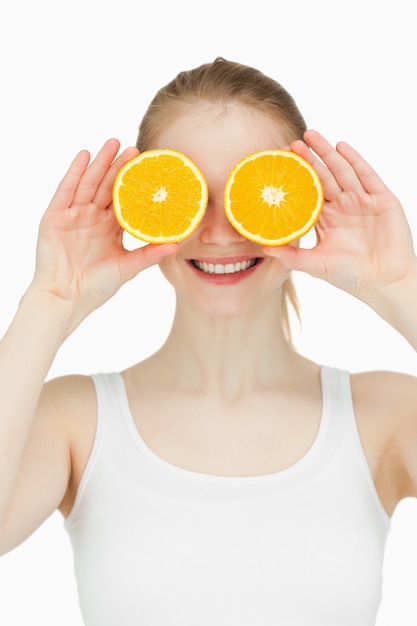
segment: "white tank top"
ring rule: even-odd
[[[221,477],[192,472],[173,465],[154,454],[144,443],[132,419],[122,377],[116,373],[94,375],[98,402],[98,422],[94,446],[72,510],[65,523],[72,543],[81,610],[86,626],[374,626],[381,595],[383,555],[390,522],[378,498],[360,442],[353,411],[348,372],[322,367],[323,410],[317,438],[303,458],[282,472],[254,477]]]

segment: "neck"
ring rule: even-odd
[[[275,297],[237,316],[212,316],[196,309],[190,310],[189,304],[178,299],[173,325],[167,341],[155,357],[163,360],[173,374],[183,386],[185,379],[190,387],[201,392],[215,392],[227,398],[241,397],[245,390],[268,387],[276,382],[277,378],[284,379],[288,374],[296,353],[291,349],[283,331],[280,297]]]

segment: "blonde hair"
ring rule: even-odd
[[[289,143],[297,139],[302,139],[306,128],[306,124],[292,96],[276,81],[254,68],[218,57],[214,61],[180,73],[170,82],[159,90],[151,102],[141,122],[136,145],[141,152],[150,149],[161,131],[174,119],[185,111],[188,106],[206,102],[219,105],[235,103],[260,112],[279,124],[281,132],[286,132],[285,138]],[[299,319],[299,306],[292,279],[288,278],[283,285],[282,309],[284,330],[289,341],[291,337],[289,309],[289,304]]]

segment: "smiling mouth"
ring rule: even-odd
[[[195,260],[191,260],[191,264],[198,270],[204,273],[209,274],[223,275],[224,274],[232,274],[248,270],[259,262],[260,258],[254,258],[248,260],[242,261],[235,263],[228,263],[224,264],[220,263],[214,263]]]

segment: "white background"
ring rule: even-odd
[[[155,91],[182,70],[221,56],[258,67],[281,82],[295,97],[310,127],[316,127],[333,142],[344,138],[362,152],[402,200],[413,230],[417,234],[416,199],[416,86],[417,43],[413,5],[409,0],[350,0],[344,3],[331,0],[244,0],[203,3],[191,0],[137,2],[126,0],[57,2],[18,0],[2,4],[0,16],[1,96],[0,136],[1,140],[0,247],[0,333],[4,331],[32,274],[38,222],[55,187],[76,152],[85,147],[95,152],[106,138],[116,135],[125,147],[134,143],[139,120]],[[156,269],[150,269],[126,286],[112,301],[90,318],[63,346],[49,375],[124,368],[159,347],[168,332],[173,306],[173,294]],[[318,281],[297,275],[303,320],[303,333],[299,340],[300,350],[312,359],[354,371],[383,368],[417,374],[417,358],[405,341],[361,304]],[[59,514],[54,514],[29,540],[0,561],[0,624],[6,626],[81,626],[68,540]],[[384,598],[377,626],[417,624],[417,609],[414,592],[417,582],[417,506],[410,500],[396,511],[386,553]]]

